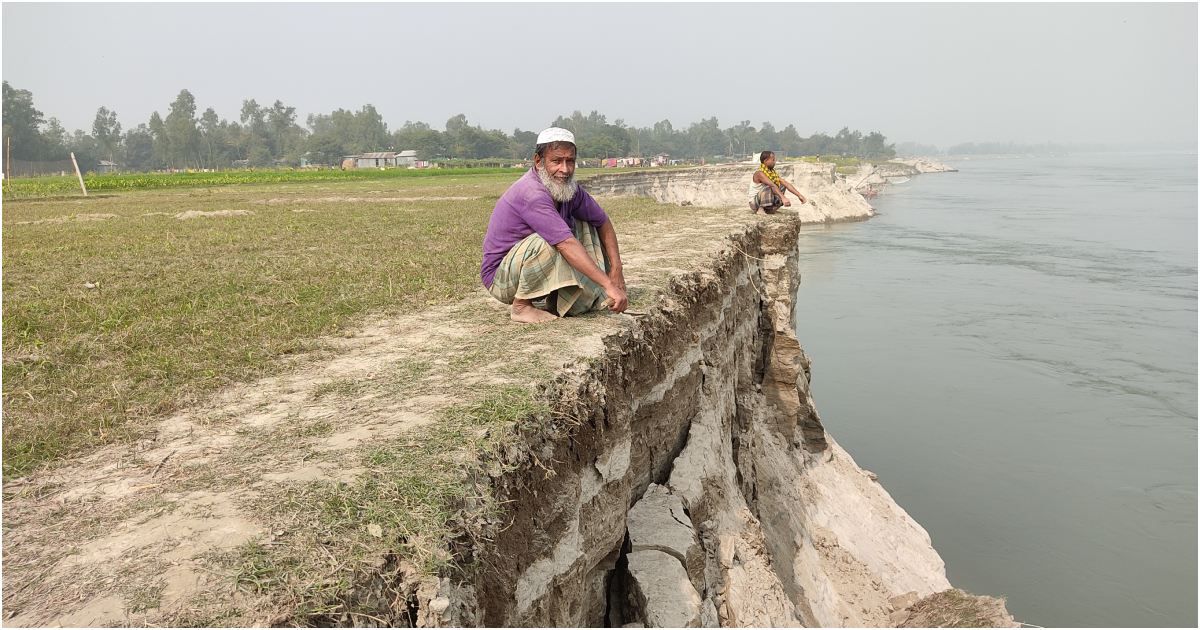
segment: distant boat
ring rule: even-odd
[[[890,177],[886,178],[889,183],[894,184],[900,184],[907,183],[911,178],[904,176],[898,177]]]

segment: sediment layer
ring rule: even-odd
[[[478,570],[462,581],[458,593],[468,599],[437,622],[451,624],[570,626],[670,625],[685,626],[883,626],[906,603],[949,588],[942,562],[924,530],[824,430],[810,393],[811,365],[793,334],[792,299],[799,279],[795,246],[799,223],[793,219],[759,223],[729,237],[729,247],[710,269],[676,278],[664,301],[629,331],[606,338],[603,358],[585,370],[564,372],[546,392],[558,416],[579,420],[522,437],[504,465],[514,472],[490,480],[489,489],[507,508],[508,518],[476,549]]]
[[[587,180],[587,190],[598,195],[643,195],[660,202],[719,208],[748,208],[750,182],[756,165],[730,165],[680,169],[667,169],[597,175]],[[834,164],[798,162],[777,164],[776,171],[807,196],[808,203],[801,204],[793,198],[791,207],[786,209],[805,223],[861,221],[874,216],[874,211],[862,196],[853,190],[852,183],[837,173]]]

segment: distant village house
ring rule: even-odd
[[[343,168],[374,168],[407,167],[417,166],[417,156],[415,150],[405,150],[398,152],[369,152],[356,155],[345,156],[342,163]]]

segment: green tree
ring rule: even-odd
[[[69,151],[70,135],[57,118],[52,117],[46,122],[46,127],[41,134],[41,140],[42,150],[41,159],[50,160],[58,160],[67,159]]]
[[[877,131],[872,131],[862,139],[859,156],[868,159],[890,159],[895,157],[896,152],[894,146],[887,144],[885,136]]]
[[[388,134],[386,125],[379,114],[372,105],[366,105],[357,112],[339,109],[327,115],[321,114],[308,116],[307,122],[310,132],[306,148],[310,151],[316,146],[326,155],[335,145],[341,147],[339,153],[343,155],[384,150],[393,145],[393,138]]]
[[[694,157],[707,157],[724,154],[728,148],[728,143],[716,117],[712,117],[690,125],[687,131],[689,154]]]
[[[794,125],[790,124],[779,134],[777,140],[777,145],[779,149],[789,154],[796,155],[803,155],[802,144],[803,141]]]
[[[536,146],[537,133],[532,131],[525,131],[515,128],[510,141],[509,157],[520,159],[529,159],[533,152]]]
[[[759,137],[758,131],[751,125],[749,120],[744,120],[726,130],[726,136],[728,140],[728,148],[725,155],[742,155],[754,151],[754,147],[761,144]]]
[[[861,148],[862,134],[856,130],[852,132],[846,127],[844,127],[834,136],[831,151],[840,155],[847,156],[861,154]]]
[[[81,172],[93,172],[98,169],[100,160],[104,157],[103,149],[95,138],[81,130],[77,130],[72,134],[68,135],[65,142],[67,151],[73,154]]]
[[[314,164],[337,165],[346,153],[341,142],[331,134],[312,134],[305,140],[307,159]]]
[[[465,115],[460,113],[448,119],[445,124],[445,136],[447,157],[460,158],[469,158],[473,156],[474,150],[474,139],[471,133],[471,128]]]
[[[31,91],[13,88],[8,81],[3,81],[2,89],[3,93],[2,113],[3,121],[3,137],[6,143],[5,149],[10,146],[13,159],[35,160],[44,159],[45,147],[40,128],[44,121],[42,112],[35,108]]]
[[[97,110],[92,129],[92,135],[104,156],[110,161],[116,161],[116,153],[121,141],[121,126],[117,119],[117,113],[102,106]]]
[[[134,129],[128,130],[125,134],[122,142],[124,149],[124,165],[131,170],[149,170],[155,168],[154,137],[149,128],[146,124],[141,124]]]
[[[240,114],[241,125],[238,144],[239,154],[253,166],[269,166],[272,162],[270,135],[266,119],[267,112],[253,99],[244,100]]]
[[[351,128],[353,132],[351,146],[354,151],[377,151],[387,149],[390,145],[391,138],[383,119],[373,105],[367,104],[353,115]]]
[[[347,154],[344,136],[340,133],[331,115],[318,115],[310,114],[307,119],[307,125],[310,131],[304,143],[306,153],[309,161],[316,164],[336,165],[340,163],[342,156]]]
[[[162,168],[170,165],[171,153],[171,142],[164,121],[156,110],[151,116],[148,123],[148,129],[153,140],[153,156],[152,163],[154,168]]]
[[[834,145],[833,138],[823,133],[816,133],[800,141],[797,153],[803,155],[819,155],[832,153],[836,152]]]
[[[167,137],[169,138],[170,160],[172,166],[185,168],[198,165],[200,156],[199,145],[200,136],[197,128],[195,99],[187,89],[181,91],[170,107],[170,110],[164,122]]]
[[[447,157],[448,153],[448,142],[445,134],[433,128],[425,122],[419,122],[406,121],[402,127],[394,133],[392,143],[397,150],[415,150],[419,158],[425,160],[432,160]]]
[[[221,148],[221,135],[220,121],[214,109],[210,107],[201,115],[198,126],[201,142],[201,166],[207,168],[215,168]]]
[[[757,140],[750,149],[750,153],[756,153],[765,150],[785,151],[780,145],[780,135],[769,121],[764,121],[759,131]]]
[[[303,145],[306,133],[304,129],[295,123],[296,119],[295,107],[287,106],[277,99],[272,107],[265,112],[265,120],[269,134],[270,144],[273,154],[277,160],[282,160],[289,164],[294,165],[298,164],[300,156],[304,151]]]
[[[621,121],[613,124],[608,123],[606,116],[593,109],[586,117],[577,109],[568,117],[560,116],[551,124],[570,130],[574,133],[579,152],[581,157],[627,157],[633,143],[628,130]]]
[[[647,155],[666,154],[682,158],[686,151],[686,139],[683,133],[675,129],[669,118],[655,123],[649,128],[641,133],[642,145],[642,154]]]

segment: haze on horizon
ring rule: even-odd
[[[126,130],[146,121],[154,110],[164,115],[181,88],[192,92],[200,110],[212,106],[222,118],[236,120],[244,98],[295,106],[302,124],[308,114],[375,105],[391,130],[418,119],[438,129],[456,113],[485,128],[539,130],[559,115],[595,110],[639,128],[667,118],[678,128],[714,115],[724,127],[743,120],[795,126],[802,135],[848,128],[885,133],[890,142],[913,141],[943,147],[970,141],[1079,144],[1167,144],[1197,146],[1197,4],[603,4],[5,4],[3,8],[3,80],[30,92],[45,118],[57,117],[68,130],[90,130],[98,106],[115,110]]]

